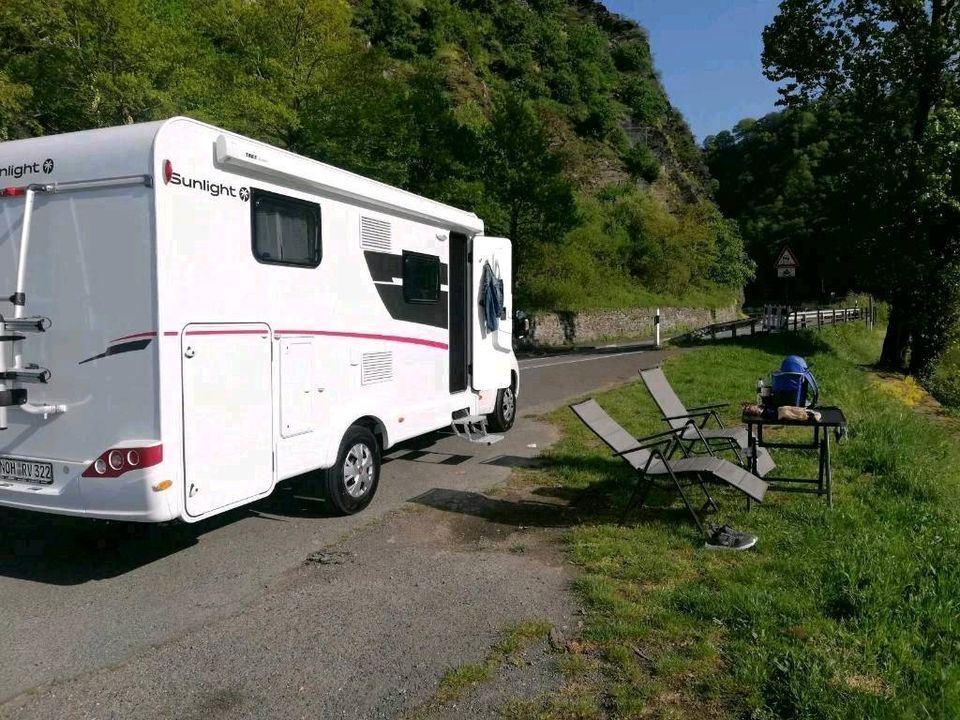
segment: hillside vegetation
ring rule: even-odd
[[[486,220],[490,234],[506,234],[515,241],[518,297],[529,307],[571,308],[625,306],[659,300],[682,302],[688,298],[715,304],[732,300],[752,271],[735,224],[724,219],[709,197],[709,177],[688,128],[657,80],[645,31],[588,0],[226,0],[6,0],[0,4],[0,139],[129,123],[186,114],[474,211]]]

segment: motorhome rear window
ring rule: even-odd
[[[321,212],[318,204],[297,199],[262,190],[251,189],[252,236],[253,253],[259,262],[313,268],[320,264],[322,255],[321,234]]]
[[[436,256],[410,252],[403,252],[403,290],[404,300],[409,303],[435,304],[439,302],[440,290],[440,259]]]

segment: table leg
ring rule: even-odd
[[[754,427],[752,423],[747,423],[748,433],[748,452],[750,456],[749,463],[750,471],[756,475],[758,467],[756,453],[757,455],[757,446],[754,434]],[[752,506],[751,499],[748,495],[747,498],[747,511],[750,512]]]
[[[832,469],[830,453],[829,428],[824,428],[823,438],[824,459],[826,475],[826,481],[828,501],[828,507],[833,508],[832,479]]]
[[[819,426],[815,430],[815,436],[814,443],[818,451],[818,494],[822,495],[826,494],[826,474],[825,465],[824,440],[819,437]]]

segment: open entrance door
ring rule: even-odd
[[[470,317],[469,289],[470,268],[468,258],[468,237],[460,233],[452,232],[449,237],[448,291],[449,305],[449,390],[451,394],[465,391],[467,387],[469,357]]]
[[[503,238],[478,236],[473,239],[471,268],[472,284],[471,334],[472,346],[472,387],[476,390],[493,390],[507,387],[511,384],[512,354],[512,248],[510,240]],[[496,328],[491,328],[482,299],[485,268],[497,283],[502,282],[503,294],[503,309],[495,323]]]

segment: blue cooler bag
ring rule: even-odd
[[[819,389],[815,379],[803,357],[794,355],[784,358],[779,371],[775,371],[771,374],[773,399],[776,406],[788,406],[807,407],[816,405],[819,398]]]

